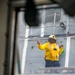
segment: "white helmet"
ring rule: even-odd
[[[56,40],[56,36],[54,35],[50,35],[49,38],[52,38]]]

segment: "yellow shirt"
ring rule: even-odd
[[[45,50],[45,58],[46,60],[57,61],[59,60],[59,55],[62,53],[63,49],[64,48],[59,48],[59,46],[55,43],[51,44],[48,42],[44,43],[42,46],[42,44],[38,45],[38,48],[41,50]],[[54,49],[55,49],[55,50],[54,51]]]

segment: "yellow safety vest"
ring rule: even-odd
[[[45,50],[45,58],[46,60],[57,61],[59,60],[59,55],[62,54],[63,48],[59,48],[58,44],[55,43],[51,44],[48,42],[44,43],[43,45],[41,44],[38,45],[38,48],[41,50]]]

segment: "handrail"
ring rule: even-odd
[[[75,70],[75,67],[52,67],[50,68],[40,68],[37,70]]]

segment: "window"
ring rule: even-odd
[[[43,8],[39,10],[38,10],[40,14],[41,21],[40,26],[36,28],[32,27],[29,27],[26,23],[24,19],[24,8],[20,9],[19,10],[17,14],[18,15],[17,18],[17,27],[16,42],[15,40],[17,49],[14,49],[18,51],[17,54],[18,52],[18,57],[16,61],[17,61],[16,70],[17,68],[17,72],[19,75],[19,71],[21,74],[44,74],[46,72],[48,74],[52,73],[56,73],[57,70],[58,71],[57,73],[59,74],[60,73],[75,73],[75,69],[74,72],[72,69],[74,69],[73,67],[75,66],[75,59],[73,59],[72,55],[74,56],[75,51],[74,49],[75,41],[75,37],[66,37],[66,33],[65,30],[63,30],[60,26],[61,18],[61,14],[62,10],[58,8],[56,8],[52,7],[54,8],[49,8],[47,9]],[[54,34],[55,34],[57,38],[57,42],[59,45],[63,44],[64,46],[64,50],[65,50],[64,54],[61,55],[59,60],[60,62],[61,67],[57,68],[56,66],[56,68],[52,68],[48,69],[45,68],[44,51],[42,51],[37,48],[37,44],[36,41],[38,40],[42,43],[47,42],[45,41],[49,41],[48,40],[49,35],[53,33],[53,29],[54,29]],[[56,28],[53,28],[53,24],[52,25],[51,27],[49,24],[49,23],[54,23],[54,13],[56,13],[56,18],[55,23],[58,23],[59,25],[59,27],[54,26]],[[66,18],[64,18],[65,22],[67,22]],[[74,32],[74,29],[71,29],[72,32]],[[41,38],[41,34],[43,33],[43,35]],[[45,22],[46,24],[48,26],[45,26]],[[75,33],[73,34],[70,35],[75,35]],[[62,17],[64,16],[62,13]],[[67,17],[66,15],[65,17]],[[56,69],[60,69],[58,70]],[[70,72],[69,70],[70,68]],[[54,71],[51,71],[52,70]],[[64,71],[65,70],[67,71]]]

